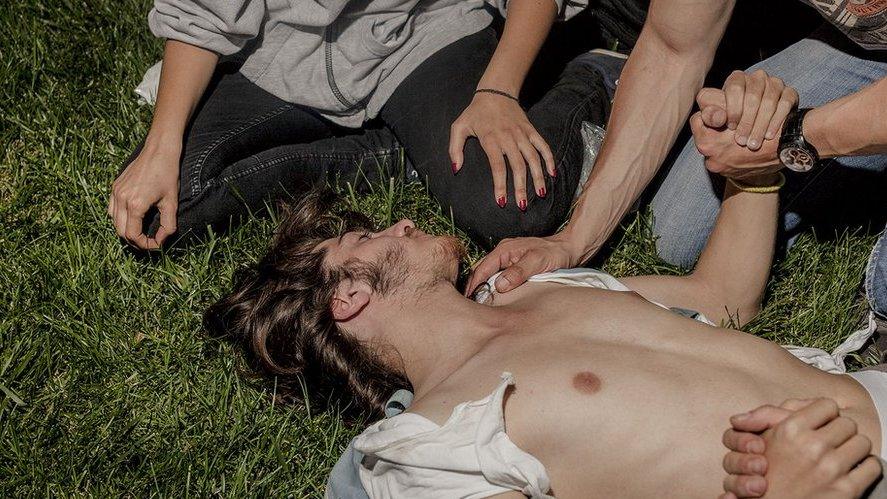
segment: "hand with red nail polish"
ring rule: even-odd
[[[507,172],[510,168],[514,189],[514,200],[523,212],[528,208],[527,181],[529,175],[536,193],[545,187],[544,166],[550,176],[556,177],[554,158],[549,146],[529,121],[526,114],[516,101],[504,96],[488,93],[477,93],[470,104],[451,126],[449,152],[455,175],[463,166],[464,155],[463,150],[468,137],[476,137],[488,158],[493,180],[493,197],[501,208],[505,205],[503,201],[508,195],[506,188]]]

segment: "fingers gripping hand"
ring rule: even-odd
[[[871,443],[869,439],[859,434],[855,422],[841,415],[837,403],[830,399],[816,399],[795,411],[764,435],[766,444],[768,495],[775,497],[794,498],[856,498],[880,475],[880,465],[870,457]]]
[[[724,91],[720,89],[710,88],[702,88],[695,99],[700,110],[700,116],[705,126],[716,129],[724,127],[727,121],[726,106],[726,95]]]
[[[705,157],[704,164],[709,171],[728,177],[740,179],[776,172],[780,170],[782,166],[778,159],[777,141],[766,141],[763,147],[756,152],[735,143],[735,132],[725,129],[717,129],[706,126],[703,112],[696,112],[690,119],[690,125],[697,150]]]
[[[726,80],[723,89],[726,101],[725,105],[728,129],[735,130],[735,139],[737,144],[745,146],[754,151],[760,149],[765,139],[772,140],[776,137],[783,122],[788,114],[798,103],[798,93],[792,88],[787,86],[780,78],[768,75],[765,71],[759,69],[749,74],[741,71],[734,71]]]
[[[176,231],[176,216],[178,189],[178,154],[174,153],[167,154],[143,151],[124,171],[113,183],[108,205],[108,213],[112,220],[118,236],[137,248],[149,250],[159,248],[163,241]],[[152,239],[143,232],[143,221],[146,213],[152,206],[156,206],[160,213],[160,227]]]
[[[523,212],[528,208],[527,183],[528,177],[537,196],[544,197],[547,193],[543,169],[543,164],[549,175],[555,177],[556,173],[553,155],[548,145],[532,125],[518,103],[504,96],[483,93],[479,93],[451,126],[449,149],[452,170],[455,175],[464,165],[464,146],[468,137],[476,137],[488,158],[494,185],[493,200],[502,208],[508,203],[507,182],[507,169],[511,170],[514,187],[513,200]]]
[[[728,475],[724,481],[724,489],[730,497],[759,497],[767,491],[767,482],[764,476],[767,471],[767,460],[764,454],[766,446],[762,433],[773,428],[795,412],[809,405],[814,400],[791,400],[786,401],[778,407],[765,405],[743,414],[736,415],[730,418],[731,426],[723,435],[723,443],[730,451],[724,457],[723,466]]]

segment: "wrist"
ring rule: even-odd
[[[488,76],[485,74],[478,83],[476,89],[493,89],[507,93],[518,98],[522,85],[522,78],[503,76]]]
[[[144,144],[142,151],[151,154],[180,156],[183,145],[183,138],[181,134],[161,133],[149,132]]]
[[[571,268],[579,265],[596,252],[599,248],[593,245],[587,244],[587,235],[572,228],[573,224],[568,224],[562,231],[552,236],[551,239],[560,244],[569,256]]]
[[[804,118],[802,125],[802,132],[804,139],[815,148],[819,154],[820,158],[835,157],[835,152],[828,140],[828,135],[827,114],[823,112],[822,108],[814,108],[808,112]]]

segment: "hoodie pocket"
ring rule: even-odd
[[[411,12],[391,12],[385,13],[366,14],[362,17],[343,19],[336,27],[336,36],[334,42],[339,52],[353,65],[383,60],[397,50],[408,41],[413,32],[415,20]]]
[[[413,33],[415,18],[411,12],[403,12],[384,18],[370,18],[371,24],[365,32],[364,40],[367,45],[368,51],[381,58],[387,57],[403,45]]]

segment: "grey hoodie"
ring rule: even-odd
[[[493,17],[485,5],[496,7],[504,16],[506,0],[157,0],[149,15],[149,27],[156,36],[180,41],[226,55],[238,52],[252,39],[260,37],[257,48],[246,60],[240,71],[258,86],[284,100],[313,108],[332,121],[344,126],[359,127],[363,122],[376,116],[396,87],[423,61],[438,50],[489,25]],[[561,18],[568,18],[585,8],[588,0],[552,0],[557,3]]]

